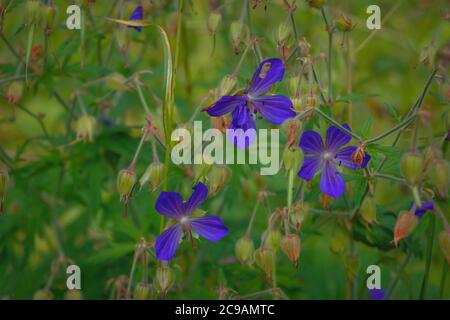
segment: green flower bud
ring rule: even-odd
[[[151,285],[149,284],[144,283],[140,283],[135,287],[134,294],[134,299],[137,300],[152,300],[153,298],[153,290]]]
[[[64,300],[83,300],[83,296],[81,290],[68,290],[65,294],[64,296]]]
[[[130,90],[131,88],[130,84],[128,84],[127,79],[122,75],[118,73],[113,73],[109,75],[108,75],[106,79],[106,84],[108,88],[108,89],[113,90],[123,91]]]
[[[288,88],[291,95],[296,95],[297,92],[299,88],[299,84],[301,83],[300,79],[302,78],[298,75],[297,76],[293,76],[288,79]]]
[[[292,226],[298,231],[300,228],[303,222],[306,218],[308,214],[309,206],[305,203],[297,202],[293,204],[289,210],[289,219]]]
[[[432,163],[429,170],[430,179],[438,194],[442,198],[446,198],[448,192],[449,180],[449,167],[447,161],[443,160],[444,159],[440,159]]]
[[[302,101],[300,97],[292,97],[294,98],[290,98],[293,104],[294,109],[297,110],[301,110],[302,108]]]
[[[445,257],[449,265],[450,265],[450,229],[448,230],[443,230],[439,235],[439,243],[441,250]]]
[[[137,179],[135,172],[129,169],[124,169],[119,172],[117,180],[117,189],[120,195],[120,197],[121,201],[125,201],[126,203],[130,197]]]
[[[253,241],[249,238],[249,237],[245,236],[240,239],[237,242],[235,246],[235,252],[238,259],[242,265],[250,265],[253,263],[254,255],[255,250]]]
[[[6,97],[9,103],[13,104],[18,102],[22,99],[24,91],[24,85],[22,81],[14,81],[10,83],[6,92]]]
[[[265,274],[267,280],[271,279],[274,263],[274,257],[273,252],[269,249],[263,247],[259,248],[255,251],[255,261],[258,266],[262,269]]]
[[[294,145],[294,146],[285,148],[283,156],[283,165],[287,173],[288,172],[293,169],[296,173],[299,170],[303,161],[303,154],[298,146]]]
[[[214,195],[215,194],[224,188],[225,185],[227,184],[231,177],[231,171],[227,166],[223,165],[214,165],[210,170],[207,176],[207,183],[210,194],[210,195]]]
[[[351,20],[348,16],[342,15],[341,16],[341,17],[336,20],[336,28],[340,31],[345,32],[349,32],[353,29],[353,25]]]
[[[232,75],[226,75],[221,81],[219,88],[219,96],[221,97],[227,95],[229,95],[234,88],[237,82],[237,80],[236,76]]]
[[[222,17],[220,13],[215,12],[211,12],[208,18],[207,22],[208,30],[211,33],[209,34],[214,34],[216,31],[220,22]]]
[[[141,187],[147,183],[149,181],[150,191],[153,192],[159,187],[162,182],[164,178],[164,164],[162,163],[151,163],[147,168],[144,174],[141,178],[140,181],[140,185]]]
[[[281,238],[282,236],[280,232],[276,229],[271,229],[273,230],[265,231],[262,236],[263,238],[266,237],[265,244],[268,249],[270,249],[275,252],[277,251],[280,245]]]
[[[88,115],[82,115],[78,120],[76,124],[76,139],[79,140],[86,142],[92,142],[93,140],[96,127],[96,121],[95,117]]]
[[[41,7],[41,14],[45,23],[46,29],[49,30],[53,29],[56,15],[56,9],[54,5],[45,5]]]
[[[26,25],[37,24],[38,24],[40,16],[40,1],[36,0],[28,0],[26,4],[25,13],[25,21]]]
[[[53,300],[53,293],[47,289],[42,289],[35,292],[35,294],[33,296],[33,300]]]
[[[232,41],[234,45],[238,45],[242,39],[243,28],[243,24],[241,22],[237,21],[233,21],[230,26],[230,30]]]
[[[323,6],[325,2],[325,0],[306,0],[306,1],[311,8],[321,9]]]
[[[408,183],[412,186],[416,185],[420,182],[420,178],[422,174],[423,166],[423,160],[422,155],[417,154],[412,152],[404,155],[401,162],[401,168],[403,175]]]
[[[364,222],[368,224],[372,224],[377,223],[376,209],[376,205],[372,197],[368,196],[366,196],[362,203],[360,210],[361,216]]]
[[[279,44],[284,42],[289,38],[291,30],[291,28],[287,21],[283,21],[278,27],[276,34],[276,40]]]
[[[300,255],[301,245],[301,241],[298,235],[294,234],[290,234],[282,237],[280,245],[283,252],[289,259],[292,262],[297,266],[297,262]]]
[[[166,296],[168,294],[167,293],[174,284],[175,280],[175,274],[171,268],[169,267],[158,267],[156,271],[156,275],[154,280],[154,284],[156,289],[162,296]]]

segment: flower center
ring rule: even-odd
[[[334,157],[333,153],[328,151],[327,151],[322,154],[322,158],[325,160],[332,160]]]
[[[189,222],[189,218],[186,216],[184,216],[180,218],[179,222],[182,224],[187,224]]]

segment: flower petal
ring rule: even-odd
[[[304,131],[300,139],[299,144],[300,148],[302,149],[305,154],[319,154],[323,151],[324,147],[323,142],[321,137],[317,132],[313,131]]]
[[[158,260],[163,260],[167,261],[172,259],[175,255],[177,249],[179,245],[182,232],[181,224],[177,224],[172,227],[166,230],[157,237],[155,244],[155,248],[156,256]]]
[[[355,146],[347,146],[347,147],[340,149],[335,155],[335,163],[340,166],[341,165],[348,168],[353,169],[359,169],[364,168],[366,167],[368,162],[371,158],[367,153],[364,156],[363,163],[362,161],[361,167],[354,161],[352,160],[352,156],[354,152],[359,148]]]
[[[196,218],[191,220],[190,224],[193,230],[203,237],[210,241],[217,241],[221,239],[228,234],[228,228],[224,224],[222,220],[217,216],[207,216],[203,217]]]
[[[253,143],[256,138],[256,125],[248,110],[246,106],[238,106],[232,114],[232,122],[229,129],[227,129],[227,138],[233,142],[239,149],[244,149]]]
[[[198,184],[193,188],[194,190],[190,197],[186,203],[184,203],[184,214],[188,214],[197,209],[205,200],[208,194],[208,189],[202,182],[198,182]]]
[[[265,96],[257,98],[252,101],[255,105],[260,114],[267,120],[274,124],[280,125],[287,119],[295,117],[296,115],[295,111],[292,109],[293,105],[291,101],[288,97],[277,95],[270,96]]]
[[[416,208],[414,213],[420,220],[426,212],[434,209],[434,204],[431,202],[423,202],[421,208]]]
[[[310,181],[314,176],[319,169],[321,165],[321,161],[319,156],[305,156],[303,162],[302,166],[298,174],[299,177],[307,181]]]
[[[223,96],[210,107],[206,110],[206,111],[210,116],[217,117],[227,114],[234,111],[238,105],[246,104],[246,97],[242,96]]]
[[[344,180],[342,176],[336,169],[332,163],[328,161],[325,164],[322,173],[320,183],[320,189],[323,193],[336,198],[340,197],[344,193],[345,189],[345,184]]]
[[[142,20],[143,18],[143,8],[140,4],[133,12],[129,20],[134,21],[138,20]],[[137,30],[139,32],[141,32],[142,28],[143,27],[137,26],[138,27],[132,26],[128,26],[129,28],[133,28]]]
[[[351,138],[349,135],[337,127],[335,126],[330,126],[327,131],[326,136],[326,141],[327,149],[331,151],[337,151],[337,150],[345,145],[350,142]],[[343,127],[351,131],[350,127],[346,124],[343,124]]]
[[[183,214],[183,200],[180,194],[176,192],[161,192],[156,202],[155,207],[156,211],[160,214],[167,216],[171,218],[176,219]]]
[[[254,74],[249,87],[248,93],[253,96],[258,96],[268,91],[272,85],[274,83],[282,80],[284,75],[284,67],[281,59],[276,58],[267,59],[262,61],[257,70]]]

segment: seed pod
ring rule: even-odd
[[[255,250],[253,241],[249,238],[249,237],[245,236],[240,239],[237,242],[235,246],[235,252],[238,259],[242,265],[250,265],[253,263]]]
[[[81,290],[68,290],[65,294],[64,296],[64,300],[83,300],[83,296]]]
[[[53,293],[47,289],[41,289],[37,291],[36,291],[34,295],[33,296],[33,300],[53,300]]]
[[[373,224],[377,223],[376,209],[376,205],[372,197],[368,196],[366,196],[361,205],[360,211],[363,221],[367,224]]]
[[[325,0],[306,0],[306,1],[311,8],[321,9],[323,6],[325,2]]]
[[[399,213],[394,229],[394,242],[395,246],[397,246],[399,241],[405,238],[411,234],[416,227],[418,223],[419,220],[417,216],[410,212],[406,211],[403,211]]]
[[[445,257],[449,265],[450,265],[450,229],[446,230],[444,230],[440,232],[439,237],[439,243],[441,250]]]
[[[40,1],[36,0],[28,0],[26,4],[25,13],[25,22],[28,26],[32,24],[38,24],[40,16]]]
[[[445,199],[447,197],[449,182],[449,168],[448,164],[445,160],[441,159],[435,161],[430,167],[430,171],[429,171],[431,182],[435,187],[437,192],[440,197]]]
[[[231,171],[227,166],[223,165],[216,165],[211,168],[210,171],[207,176],[207,183],[210,194],[213,195],[223,189],[226,184],[227,184],[231,177]]]
[[[96,127],[96,121],[95,117],[88,115],[82,115],[78,120],[76,124],[76,139],[79,140],[86,142],[92,142],[93,140]]]
[[[162,296],[166,296],[171,287],[174,285],[175,279],[175,274],[171,268],[169,267],[158,267],[156,271],[156,275],[154,280],[154,284],[156,289]]]
[[[285,21],[279,24],[276,34],[276,41],[280,44],[284,43],[289,38],[291,30],[291,28],[287,21]]]
[[[285,148],[283,156],[283,165],[287,173],[288,172],[293,169],[296,173],[299,170],[301,165],[303,161],[303,154],[298,146],[294,145],[295,146],[287,147]]]
[[[153,291],[151,285],[146,283],[140,283],[136,285],[134,292],[134,299],[137,300],[152,300],[153,296]]]
[[[336,28],[340,31],[345,32],[349,32],[353,29],[353,25],[351,20],[348,16],[344,15],[340,15],[342,16],[336,20]]]
[[[297,265],[298,259],[300,254],[301,246],[301,241],[297,234],[290,234],[283,236],[283,237],[280,244],[281,248],[284,253],[289,259],[292,262],[296,265]]]
[[[263,233],[262,238],[266,237],[265,241],[264,243],[267,248],[275,252],[279,249],[282,234],[277,230],[279,229],[273,229],[268,231],[267,230]]]
[[[208,17],[207,24],[208,30],[210,34],[216,34],[214,33],[218,30],[217,29],[222,17],[220,13],[216,12],[211,12],[209,16]]]
[[[273,268],[274,262],[274,257],[273,252],[269,249],[263,247],[259,247],[255,252],[255,261],[258,266],[262,269],[265,274],[267,280],[271,279],[272,275]]]
[[[237,82],[237,80],[236,76],[232,75],[226,75],[221,81],[219,88],[219,96],[221,97],[227,95],[229,95],[234,88]]]
[[[14,81],[10,83],[6,92],[6,97],[9,103],[14,104],[18,102],[22,99],[24,91],[24,85],[22,81]]]
[[[402,159],[401,166],[402,173],[406,180],[411,186],[415,186],[420,182],[420,178],[422,174],[423,164],[423,156],[416,153],[411,152],[404,155]]]
[[[119,172],[117,180],[117,189],[120,195],[120,200],[126,202],[130,197],[137,179],[136,176],[135,172],[130,169],[124,169]]]
[[[140,180],[140,186],[142,187],[149,181],[150,191],[153,192],[160,186],[164,178],[164,165],[163,163],[159,163],[153,162],[147,168]]]

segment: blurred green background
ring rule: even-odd
[[[141,237],[152,243],[158,234],[160,216],[154,211],[154,203],[161,189],[151,193],[146,186],[136,191],[129,205],[129,219],[124,218],[124,209],[116,189],[116,174],[130,163],[140,139],[140,129],[145,123],[145,113],[136,88],[120,88],[104,78],[116,72],[127,78],[144,69],[152,72],[140,75],[143,93],[157,124],[161,129],[161,102],[164,96],[163,46],[155,29],[149,26],[140,33],[105,20],[105,16],[127,19],[140,1],[91,1],[85,27],[84,67],[80,66],[82,32],[65,28],[66,10],[71,1],[56,1],[57,15],[52,31],[46,38],[42,22],[37,26],[33,40],[34,49],[28,69],[28,84],[24,79],[29,27],[24,27],[25,1],[12,1],[2,21],[3,31],[0,41],[0,92],[6,98],[12,78],[16,77],[25,88],[19,107],[0,97],[0,124],[1,168],[9,169],[10,183],[5,200],[5,214],[0,219],[0,297],[8,299],[30,299],[38,290],[47,286],[58,300],[65,296],[65,261],[58,265],[58,256],[66,256],[81,267],[82,275],[82,296],[87,299],[104,299],[114,297],[114,290],[130,271],[135,246]],[[344,121],[349,100],[353,105],[352,129],[367,138],[375,136],[395,125],[397,116],[403,116],[417,99],[430,73],[434,52],[450,39],[449,3],[443,0],[391,1],[330,1],[324,7],[331,24],[343,14],[351,18],[355,28],[347,35],[353,51],[352,67],[352,95],[347,92],[347,52],[342,43],[342,32],[335,31],[332,52],[332,76],[333,94],[337,99],[330,112],[335,118]],[[301,229],[302,246],[299,267],[295,268],[283,254],[278,254],[276,268],[278,286],[290,299],[367,299],[366,267],[373,264],[380,265],[382,272],[382,288],[387,290],[396,281],[391,298],[418,299],[423,281],[432,215],[426,215],[413,233],[396,248],[390,243],[397,212],[409,209],[412,198],[407,187],[385,180],[377,180],[375,186],[378,224],[366,228],[357,218],[350,233],[348,218],[331,214],[309,214]],[[250,1],[248,21],[246,1],[185,1],[175,91],[176,124],[180,126],[186,123],[203,97],[216,88],[224,76],[233,72],[246,45],[240,44],[240,54],[234,54],[229,25],[243,16],[243,21],[257,38],[263,58],[280,56],[276,34],[281,23],[290,22],[284,1]],[[234,165],[230,181],[201,207],[209,213],[221,216],[230,230],[229,235],[217,244],[202,240],[194,251],[186,241],[180,247],[172,265],[176,274],[175,285],[168,295],[169,299],[216,299],[223,288],[243,297],[271,288],[259,269],[240,266],[234,256],[234,244],[244,234],[259,191],[267,189],[275,194],[269,201],[270,210],[286,205],[287,177],[282,169],[276,176],[259,176],[259,167]],[[305,0],[297,0],[294,15],[299,40],[305,38],[316,61],[315,67],[326,93],[328,37],[320,11],[309,7]],[[449,84],[432,85],[423,105],[429,116],[419,130],[419,149],[441,140],[448,130]],[[450,277],[447,263],[439,247],[436,234],[443,228],[437,219],[426,297],[430,299],[450,299]],[[145,1],[145,19],[161,25],[168,33],[173,51],[176,41],[178,1]],[[400,156],[409,149],[412,130],[405,130],[397,148],[379,148],[379,154],[372,154],[374,166],[381,161],[382,155],[390,155],[382,172],[399,177]],[[364,175],[359,172],[345,172],[348,190],[345,198],[332,203],[330,210],[345,211],[357,205],[363,191]],[[189,196],[192,183],[189,168],[170,166],[168,188]],[[84,112],[97,118],[93,142],[76,142],[76,121]],[[250,49],[240,68],[237,87],[244,88],[259,64]],[[376,3],[381,9],[382,29],[374,33],[366,28],[366,7]],[[251,236],[257,245],[267,225],[267,208],[260,206]],[[318,180],[305,189],[305,200],[310,207],[321,209]],[[285,80],[276,86],[276,93],[290,95],[287,79],[298,69],[299,61],[292,59],[286,66]],[[146,143],[136,168],[139,177],[152,160],[151,143]],[[214,35],[208,30],[207,20],[212,11],[221,13],[221,20]],[[324,132],[328,125],[316,116],[304,126]],[[206,113],[199,113],[196,119],[202,120],[204,129],[212,124]],[[450,205],[446,199],[438,203],[449,218]],[[153,279],[156,262],[153,257],[150,262],[149,279]],[[395,134],[380,142],[380,146],[390,146]],[[286,46],[295,47],[292,30]],[[140,278],[141,264],[137,265],[135,285]],[[270,127],[265,121],[258,119],[258,127]],[[164,150],[158,145],[159,158],[164,160]],[[255,296],[270,299],[270,293]],[[208,97],[202,107],[215,100]],[[281,141],[286,142],[285,126]],[[294,187],[298,188],[300,181],[296,177]]]

